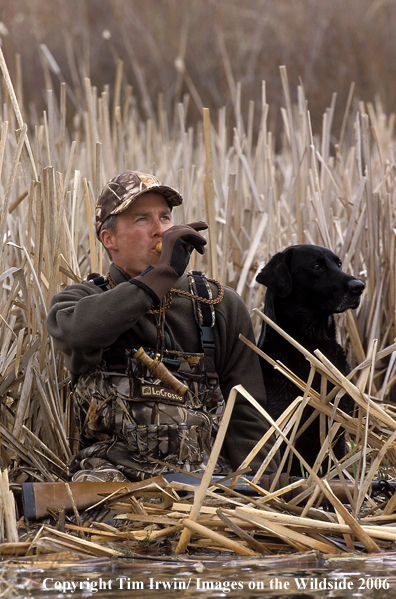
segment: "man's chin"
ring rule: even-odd
[[[160,255],[158,252],[154,249],[150,251],[150,265],[158,265],[161,257],[161,253]]]

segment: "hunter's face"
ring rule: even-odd
[[[138,198],[124,211],[117,216],[115,231],[107,230],[102,231],[101,236],[102,242],[110,252],[114,263],[127,273],[131,277],[137,277],[148,265],[155,265],[159,263],[160,256],[154,248],[165,230],[172,226],[171,212],[168,203],[162,195],[152,192],[147,192]]]

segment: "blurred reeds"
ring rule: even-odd
[[[191,98],[187,114],[193,124],[201,119],[203,105],[213,111],[227,106],[226,118],[230,134],[234,125],[248,127],[247,118],[250,102],[260,105],[260,81],[267,81],[268,122],[278,141],[282,126],[279,108],[283,105],[282,86],[278,72],[279,65],[284,64],[288,67],[293,104],[297,99],[297,86],[301,77],[309,100],[313,130],[319,131],[324,107],[330,102],[333,92],[337,92],[337,109],[334,114],[334,131],[338,138],[351,82],[355,82],[355,97],[369,102],[380,96],[386,113],[392,112],[396,101],[396,82],[391,68],[396,56],[395,3],[383,0],[293,0],[217,0],[213,2],[198,0],[145,0],[82,0],[72,5],[66,0],[19,0],[18,3],[3,2],[0,7],[0,42],[17,90],[23,112],[43,111],[50,79],[68,82],[68,98],[75,111],[85,111],[83,79],[87,76],[100,91],[112,81],[118,59],[124,60],[123,85],[130,84],[134,90],[134,100],[142,118],[155,118],[157,114],[157,96],[162,93],[164,107],[172,123],[178,120],[177,106],[187,92]],[[252,127],[257,131],[260,119],[257,109],[252,115]]]
[[[328,246],[342,258],[344,270],[363,278],[366,284],[361,308],[338,317],[341,339],[356,370],[355,385],[331,371],[331,364],[315,365],[334,379],[340,389],[353,394],[360,410],[353,420],[327,406],[302,383],[302,397],[284,419],[284,426],[290,427],[299,420],[298,404],[309,400],[337,426],[341,422],[351,435],[351,452],[346,461],[350,471],[371,478],[380,470],[393,478],[395,465],[393,409],[385,404],[395,379],[394,349],[396,296],[395,281],[395,152],[394,115],[386,115],[379,101],[358,104],[356,111],[347,103],[340,137],[333,131],[334,99],[324,113],[320,132],[312,130],[308,99],[302,84],[292,91],[285,66],[278,73],[283,92],[281,145],[278,150],[268,120],[269,109],[264,82],[259,106],[251,103],[247,114],[240,109],[240,86],[233,89],[233,117],[225,107],[216,112],[205,107],[195,125],[190,125],[187,115],[189,100],[187,95],[167,113],[161,94],[156,101],[147,96],[151,109],[142,117],[132,87],[122,85],[124,62],[118,61],[111,84],[99,91],[87,76],[73,93],[80,98],[81,109],[70,108],[67,83],[56,81],[48,67],[52,55],[45,49],[46,108],[41,115],[32,106],[28,114],[22,110],[19,84],[11,79],[4,55],[0,54],[2,76],[0,156],[1,245],[0,270],[0,401],[1,466],[9,468],[10,481],[67,479],[66,465],[78,442],[63,356],[55,349],[44,324],[52,294],[65,285],[82,279],[91,271],[107,272],[107,258],[95,238],[92,219],[95,198],[107,179],[128,168],[155,173],[160,180],[181,190],[186,202],[175,213],[175,222],[189,222],[205,218],[210,224],[210,248],[204,257],[194,256],[192,264],[236,289],[246,302],[258,333],[261,321],[254,309],[263,307],[264,289],[255,283],[255,276],[272,254],[293,243],[313,243]],[[366,492],[366,485],[351,502],[357,512]],[[254,115],[260,123],[257,130],[252,127]]]

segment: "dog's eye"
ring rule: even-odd
[[[338,268],[341,269],[342,269],[342,262],[343,261],[339,260],[337,266],[338,264]]]
[[[321,267],[319,263],[315,263],[312,268],[313,270],[317,271],[321,269]]]

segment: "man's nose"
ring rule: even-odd
[[[155,218],[153,222],[153,226],[152,229],[153,235],[161,235],[165,227],[163,221],[159,218]]]

